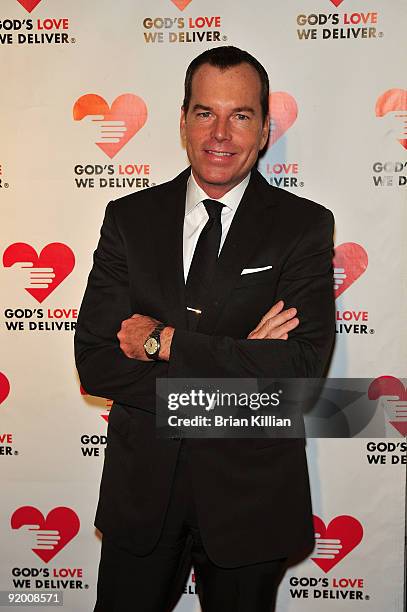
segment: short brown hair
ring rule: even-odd
[[[210,49],[204,52],[192,60],[187,69],[185,78],[183,107],[185,114],[187,113],[192,95],[192,83],[193,77],[198,68],[204,64],[208,64],[223,70],[245,63],[251,65],[259,75],[261,87],[260,98],[263,120],[264,122],[269,112],[269,79],[266,71],[259,61],[247,52],[236,47],[232,46],[222,46]]]

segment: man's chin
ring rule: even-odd
[[[228,192],[241,182],[242,178],[237,178],[233,180],[219,177],[208,177],[204,179],[200,178],[199,180],[195,177],[198,184],[205,192],[210,198],[215,199],[219,199]]]
[[[197,181],[198,182],[207,185],[215,187],[220,187],[231,188],[230,185],[235,185],[239,183],[242,179],[236,177],[229,173],[219,172],[214,171],[200,174],[194,171],[194,175]]]

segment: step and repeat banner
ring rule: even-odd
[[[336,341],[330,376],[370,379],[369,400],[387,409],[407,409],[406,370],[407,359],[406,292],[407,158],[406,1],[400,0],[300,0],[293,2],[214,0],[102,0],[96,3],[68,0],[2,0],[0,8],[0,49],[1,73],[0,118],[1,285],[0,318],[1,348],[0,375],[0,591],[62,592],[66,612],[87,612],[94,606],[100,539],[93,526],[110,406],[109,398],[92,398],[81,388],[73,362],[73,336],[77,316],[106,204],[114,198],[167,181],[188,164],[179,136],[179,118],[185,69],[193,57],[211,46],[231,44],[248,50],[262,62],[270,76],[271,133],[259,169],[271,184],[326,205],[336,217],[335,245]],[[407,417],[390,420],[383,438],[309,440],[307,444],[315,519],[316,547],[310,558],[290,568],[281,585],[277,607],[280,612],[321,612],[357,610],[400,612],[403,608]],[[192,572],[176,612],[196,612],[199,608]],[[343,393],[341,410],[354,411],[359,394]]]

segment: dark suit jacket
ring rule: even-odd
[[[109,418],[108,441],[95,525],[119,544],[139,554],[148,554],[157,542],[167,506],[180,442],[155,438],[155,381],[157,377],[320,377],[324,372],[334,339],[334,306],[332,272],[333,215],[324,207],[271,186],[254,169],[221,251],[216,274],[197,332],[188,331],[183,270],[183,231],[186,185],[190,170],[186,170],[171,182],[124,197],[108,205],[78,321],[75,343],[77,365],[82,385],[91,394],[115,400]],[[194,477],[194,493],[204,545],[212,559],[221,566],[230,567],[311,551],[314,539],[304,440],[194,440],[184,441]],[[145,362],[127,358],[121,351],[116,337],[121,321],[136,313],[148,315],[175,327],[170,362]],[[245,339],[267,310],[280,298],[298,309],[300,324],[287,341]],[[271,270],[241,276],[242,269],[271,265]]]

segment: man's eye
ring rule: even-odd
[[[242,121],[247,120],[250,118],[246,115],[241,113],[238,113],[236,116],[238,120]]]
[[[197,116],[203,118],[208,118],[210,116],[210,112],[208,111],[204,111],[197,113]]]

